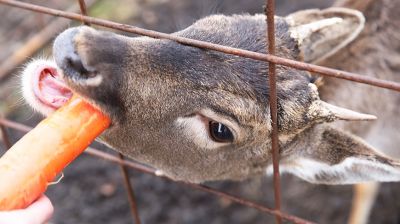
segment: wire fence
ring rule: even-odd
[[[160,39],[168,39],[185,45],[222,52],[225,53],[267,62],[269,63],[269,68],[268,72],[270,89],[270,106],[272,125],[272,138],[274,190],[275,208],[270,208],[246,199],[242,198],[211,188],[207,186],[177,181],[177,183],[221,197],[242,205],[256,209],[262,212],[274,215],[276,218],[276,223],[281,223],[282,219],[294,223],[314,223],[312,222],[281,211],[281,199],[279,167],[278,129],[277,116],[277,102],[275,68],[277,64],[311,72],[326,76],[338,78],[400,92],[400,83],[370,77],[359,74],[349,72],[292,60],[275,56],[275,37],[274,22],[275,0],[266,0],[267,29],[266,38],[268,42],[267,54],[255,52],[211,43],[177,36],[137,27],[88,16],[87,15],[86,5],[84,0],[78,0],[81,12],[81,14],[63,11],[13,0],[0,0],[0,4],[3,4],[32,11],[70,19],[80,21],[86,25],[97,25],[118,30]],[[140,220],[133,189],[129,179],[128,168],[132,168],[141,172],[156,175],[155,170],[130,160],[125,159],[121,153],[117,156],[97,150],[93,148],[88,148],[85,152],[90,155],[110,161],[119,165],[124,178],[132,213],[136,224],[140,224]],[[25,132],[31,131],[31,127],[12,121],[0,117],[0,126],[3,140],[6,148],[10,148],[12,144],[8,135],[6,127]],[[8,73],[0,71],[0,80],[5,77]],[[161,178],[172,180],[166,177],[158,177]],[[11,63],[15,68],[17,65]]]

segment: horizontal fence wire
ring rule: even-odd
[[[205,49],[208,49],[252,59],[269,62],[315,73],[325,76],[333,77],[370,85],[400,92],[400,83],[366,76],[350,72],[330,68],[297,61],[272,55],[255,52],[211,43],[178,36],[141,28],[134,26],[119,23],[87,16],[84,16],[80,14],[62,11],[32,4],[11,0],[0,0],[0,4],[4,4],[24,9],[51,15],[67,18],[73,20],[88,22],[88,23],[113,29],[137,34],[160,39],[167,39],[175,41],[182,44]]]
[[[168,180],[181,184],[186,185],[192,188],[215,195],[219,197],[224,198],[239,204],[252,208],[256,209],[264,213],[266,213],[281,217],[286,220],[298,224],[313,224],[314,222],[300,218],[296,216],[292,215],[276,210],[267,207],[258,203],[245,199],[239,197],[231,194],[214,189],[204,185],[180,181],[175,181],[167,177],[163,176],[158,176],[155,171],[155,170],[146,166],[130,160],[125,159],[123,160],[117,156],[113,155],[109,153],[103,152],[97,149],[89,147],[85,152],[90,155],[115,163],[120,164],[133,169],[140,171],[140,172],[149,174]],[[23,124],[6,119],[0,117],[0,126],[6,127],[23,132],[29,132],[33,128]]]
[[[58,10],[32,4],[11,0],[0,0],[0,3],[37,12],[66,18],[83,22],[85,24],[93,24],[118,30],[161,39],[168,39],[182,44],[221,52],[271,63],[290,67],[301,70],[304,70],[326,76],[338,78],[388,89],[400,92],[400,83],[365,76],[358,74],[306,63],[279,57],[272,54],[265,54],[211,43],[159,32],[97,18],[91,17],[85,15]],[[312,223],[312,222],[280,211],[279,207],[275,205],[277,209],[271,209],[259,204],[203,185],[199,185],[186,182],[178,182],[178,183],[190,186],[190,187],[222,197],[235,202],[258,210],[262,212],[271,214],[294,223]],[[136,163],[132,161],[124,160],[118,157],[98,150],[93,148],[88,148],[85,152],[91,155],[128,167],[150,174],[155,175],[155,170],[143,165]],[[7,127],[26,132],[32,129],[22,124],[0,118],[0,125],[5,143],[10,142],[4,127]],[[172,180],[166,177],[160,177],[165,179]]]

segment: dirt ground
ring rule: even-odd
[[[54,204],[56,211],[50,223],[63,224],[79,223],[83,224],[102,223],[124,224],[133,222],[119,167],[107,161],[99,159],[83,154],[65,170],[61,183],[49,187],[47,194]],[[212,224],[227,223],[274,223],[274,217],[191,188],[177,183],[131,170],[130,177],[135,190],[140,217],[143,223],[171,224],[176,223],[208,223]],[[169,0],[140,0],[134,1],[120,0],[118,1],[101,1],[104,3],[93,6],[89,13],[100,17],[110,19],[164,32],[173,32],[189,25],[199,18],[212,13],[232,14],[237,13],[261,13],[264,0],[227,0],[223,1]],[[282,205],[285,212],[320,223],[345,223],[348,216],[352,195],[351,186],[334,186],[312,185],[285,174],[282,178]],[[32,22],[20,22],[32,14],[0,5],[0,13],[4,15],[0,23],[0,63],[41,27],[32,26]],[[41,118],[20,101],[18,78],[13,74],[12,77],[0,83],[0,114],[7,114],[8,118],[32,125],[38,122]],[[273,207],[272,177],[260,177],[241,182],[220,182],[208,183],[206,185]],[[400,223],[400,192],[398,184],[383,184],[373,209],[370,223]],[[285,15],[299,9],[328,7],[332,1],[304,0],[277,0],[277,15]],[[48,5],[63,9],[72,1],[46,1]],[[47,16],[38,18],[35,13],[35,18],[44,24],[52,18]],[[22,133],[10,131],[15,141]],[[41,50],[40,55],[46,54],[47,50]],[[111,152],[103,146],[95,145],[105,150]],[[0,154],[5,151],[0,145]]]

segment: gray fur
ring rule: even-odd
[[[365,1],[344,0],[337,2],[337,6],[341,6],[358,9],[362,11],[366,18],[367,23],[363,31],[356,40],[321,64],[327,66],[358,73],[373,77],[400,82],[400,14],[397,12],[400,7],[400,1],[394,0]],[[400,158],[400,120],[399,113],[400,93],[382,89],[366,85],[327,78],[323,78],[324,83],[319,90],[322,99],[330,103],[358,111],[371,113],[377,115],[379,119],[373,122],[365,122],[361,124],[340,123],[336,124],[336,127],[356,134],[364,139],[375,148],[388,155],[395,158]]]
[[[54,53],[57,64],[63,69],[66,80],[71,88],[98,106],[113,119],[113,124],[101,137],[102,141],[133,159],[146,163],[160,170],[166,175],[175,179],[193,182],[227,179],[242,179],[258,174],[262,174],[271,165],[269,97],[267,70],[267,63],[183,45],[167,40],[158,40],[145,37],[130,38],[85,27],[79,27],[65,31],[55,42]],[[323,163],[329,166],[339,165],[347,158],[351,157],[364,159],[379,164],[389,164],[395,166],[394,162],[379,155],[360,139],[328,127],[325,123],[336,119],[323,116],[311,116],[312,107],[320,100],[314,84],[315,79],[309,73],[277,65],[280,143],[283,170],[291,168],[298,158],[305,158]],[[202,19],[186,29],[174,34],[181,36],[244,49],[264,53],[266,48],[265,37],[266,26],[264,15],[238,15],[228,16],[216,15]],[[318,33],[312,34],[313,41],[306,40],[303,44],[321,43],[321,49],[314,49],[303,45],[290,36],[290,25],[285,18],[277,17],[276,22],[277,55],[296,60],[311,58],[315,60],[315,56],[308,57],[311,52],[319,57],[332,53],[332,49],[327,47],[352,35],[351,23],[355,28],[363,24],[347,11],[345,13],[336,12],[335,16],[342,16],[345,23],[334,26],[335,30],[340,28],[348,30],[336,38],[329,38],[329,27]],[[213,112],[216,121],[228,121],[239,128],[233,130],[236,138],[233,143],[223,144],[210,148],[198,145],[182,123],[177,124],[177,119],[193,119],[199,116],[203,119],[210,119],[204,110]],[[65,41],[65,35],[72,31],[77,33],[73,38],[74,52],[80,56],[83,65],[89,68],[91,73],[81,76],[82,80],[91,75],[101,74],[104,79],[100,86],[95,87],[81,86],[76,81],[76,74],[72,74],[64,62],[64,45],[72,41]],[[358,173],[350,169],[340,176],[317,176],[307,180],[312,182],[337,184],[348,183],[352,175],[367,176],[365,172]],[[335,94],[324,91],[323,97],[340,105],[335,99]],[[317,11],[317,18],[330,17],[331,11]],[[365,107],[357,107],[360,111],[369,112]]]

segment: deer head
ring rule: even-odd
[[[112,118],[112,126],[99,138],[107,145],[138,161],[149,164],[171,178],[193,182],[227,179],[242,179],[271,169],[271,125],[269,107],[268,70],[267,63],[183,45],[167,40],[160,40],[144,37],[131,38],[86,27],[75,27],[65,31],[55,39],[53,52],[56,65],[51,62],[39,60],[30,64],[24,72],[24,94],[33,107],[44,113],[49,113],[65,101],[73,90],[97,106]],[[376,119],[371,115],[363,114],[334,106],[320,100],[315,80],[308,72],[277,66],[278,92],[279,141],[281,152],[281,170],[292,173],[310,182],[336,184],[373,180],[387,181],[400,179],[400,174],[393,161],[381,156],[359,138],[329,127],[328,123],[338,120],[358,121]],[[316,62],[334,53],[356,37],[364,25],[364,19],[360,12],[347,9],[332,8],[325,10],[306,10],[284,17],[276,17],[276,39],[278,56],[309,62]],[[231,16],[213,15],[200,20],[174,35],[265,53],[266,46],[265,37],[266,27],[264,15],[237,15]],[[35,91],[36,83],[51,84],[47,90]]]

